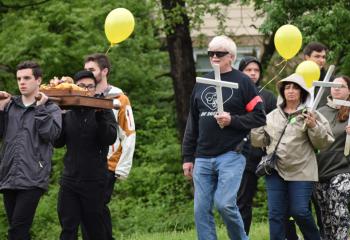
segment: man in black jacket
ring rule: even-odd
[[[217,36],[209,43],[208,53],[211,64],[217,64],[220,68],[220,74],[222,81],[234,82],[239,84],[239,89],[222,88],[222,92],[224,112],[218,114],[217,97],[215,87],[197,82],[192,92],[190,109],[183,141],[182,152],[184,161],[183,166],[184,175],[189,179],[193,178],[195,190],[194,203],[194,210],[198,240],[212,240],[217,239],[212,209],[215,204],[225,224],[230,239],[246,240],[248,238],[245,232],[243,222],[236,203],[237,194],[245,165],[245,158],[237,149],[245,136],[249,133],[250,129],[264,125],[266,120],[261,99],[258,95],[255,87],[247,76],[232,67],[237,54],[236,45],[231,39],[225,36]],[[213,79],[215,74],[211,72],[205,77]]]
[[[58,138],[60,134],[62,121],[60,108],[55,104],[51,102],[45,94],[39,92],[39,86],[42,80],[42,71],[40,67],[36,62],[26,61],[18,64],[16,74],[18,87],[21,94],[20,96],[12,96],[5,92],[0,92],[0,137],[2,144],[0,158],[0,190],[3,195],[3,199],[7,217],[9,224],[8,239],[18,239],[25,240],[30,239],[30,229],[40,198],[47,189],[49,184],[49,178],[51,170],[51,160],[54,140]],[[40,101],[35,99],[36,95],[41,95]]]
[[[105,240],[105,227],[103,223],[102,215],[104,191],[107,178],[107,158],[108,148],[115,140],[117,136],[117,124],[114,116],[111,110],[97,110],[89,108],[77,108],[66,112],[63,116],[63,128],[61,136],[55,144],[55,147],[62,147],[66,145],[67,151],[64,157],[64,168],[61,179],[60,184],[61,185],[58,198],[58,214],[62,230],[60,237],[61,240],[77,239],[78,228],[81,221],[83,223],[91,240]],[[95,91],[96,84],[96,80],[93,74],[89,71],[84,70],[77,73],[74,77],[76,84],[91,91]]]
[[[245,228],[245,231],[249,234],[250,227],[252,219],[252,207],[253,199],[256,193],[257,189],[258,178],[255,173],[257,165],[265,153],[261,148],[256,148],[251,146],[249,141],[244,148],[243,152],[246,157],[246,166],[243,175],[238,195],[237,203],[241,213]],[[246,74],[256,86],[258,91],[258,94],[262,97],[266,114],[267,114],[276,108],[277,99],[271,91],[265,89],[261,90],[260,81],[262,78],[262,67],[260,62],[256,58],[251,56],[248,56],[243,58],[240,62],[239,66],[239,70]]]

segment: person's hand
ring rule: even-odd
[[[217,113],[214,117],[221,128],[226,127],[224,126],[229,126],[231,122],[231,115],[227,112],[223,112],[221,113]]]
[[[0,91],[0,110],[2,111],[4,110],[6,105],[10,102],[11,98],[11,95],[8,93],[4,91]]]
[[[315,114],[311,112],[306,112],[308,113],[303,113],[303,115],[305,118],[305,123],[308,128],[314,128],[316,125],[316,119]]]
[[[349,136],[350,134],[350,125],[347,125],[345,131],[346,129],[346,132]]]
[[[193,163],[191,162],[185,162],[187,163],[183,163],[183,168],[184,176],[189,180],[193,179],[192,178],[193,168]]]
[[[37,99],[36,104],[37,106],[42,105],[44,105],[48,100],[48,96],[41,92],[39,92],[39,95],[35,98]]]

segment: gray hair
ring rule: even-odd
[[[220,35],[213,38],[208,45],[208,51],[215,49],[222,48],[223,48],[227,51],[232,55],[233,55],[233,63],[236,59],[237,53],[237,47],[234,41],[230,38],[224,35]]]

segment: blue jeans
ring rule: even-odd
[[[194,168],[193,178],[195,190],[194,199],[194,211],[198,240],[216,240],[217,238],[213,213],[213,203],[214,203],[225,223],[230,239],[245,240],[248,238],[244,230],[244,225],[238,208],[236,202],[237,195],[245,165],[245,159],[242,155],[232,151],[226,153],[213,158],[196,158]]]
[[[285,217],[291,216],[294,218],[299,228],[303,235],[305,240],[320,240],[320,235],[311,213],[309,205],[313,189],[314,183],[310,181],[286,181],[280,177],[275,170],[271,175],[266,176],[266,182],[268,198],[269,223],[270,233],[270,240],[285,240]]]

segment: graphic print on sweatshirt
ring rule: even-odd
[[[206,106],[212,111],[216,112],[218,108],[217,103],[217,97],[216,88],[213,86],[207,86],[203,91],[201,95],[201,99],[202,103]],[[233,89],[232,89],[226,88],[228,89],[222,89],[223,94],[225,92],[223,95],[223,102],[224,104],[232,98],[233,94]]]

